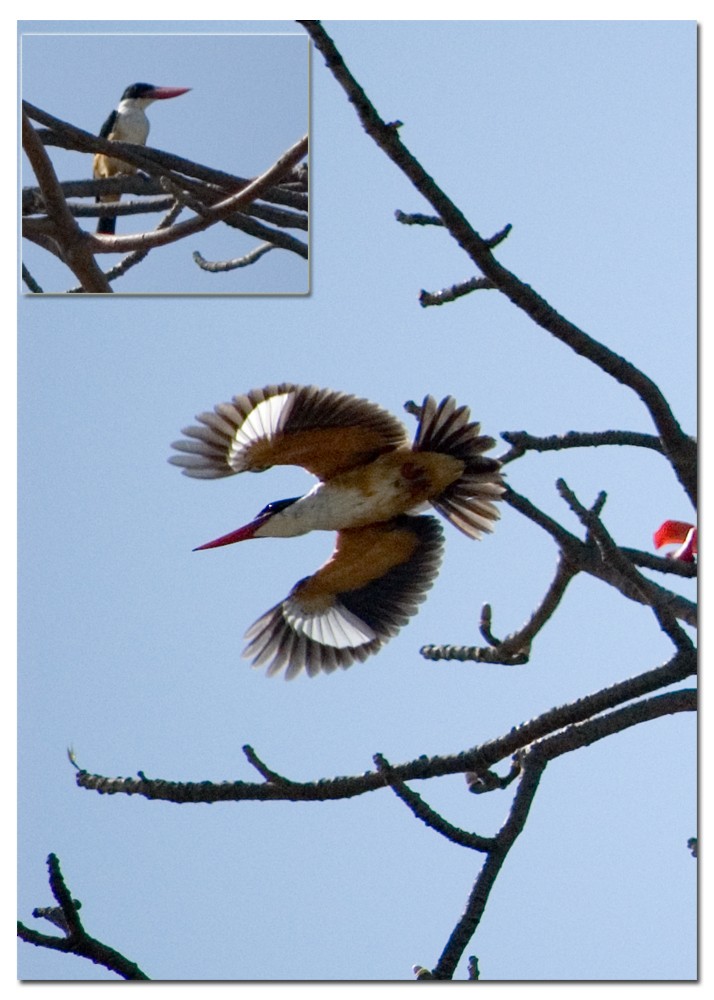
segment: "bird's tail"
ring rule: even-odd
[[[462,475],[431,502],[432,506],[457,528],[471,538],[479,538],[483,532],[491,531],[500,514],[494,503],[500,498],[505,489],[500,471],[500,463],[496,459],[484,457],[483,452],[490,450],[496,443],[494,439],[480,434],[480,423],[470,422],[469,407],[458,405],[450,395],[439,403],[431,396],[426,396],[421,407],[408,406],[409,410],[418,414],[419,422],[413,447],[415,451],[431,451],[450,455],[466,463]]]
[[[110,178],[123,171],[124,164],[98,152],[94,157],[93,164],[93,175],[95,179]],[[114,235],[116,226],[116,216],[103,216],[98,219],[96,232],[101,234]],[[120,196],[114,195],[96,196],[95,203],[113,203],[120,200]],[[127,172],[131,172],[132,168],[127,166]]]
[[[98,219],[96,231],[97,233],[111,235],[115,234],[116,220],[116,216],[103,216]],[[96,203],[103,203],[107,201],[107,198],[96,197]],[[111,201],[115,201],[117,199],[112,198]]]

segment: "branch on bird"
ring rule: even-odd
[[[309,250],[305,243],[282,231],[286,228],[308,229],[307,215],[253,204],[257,199],[271,197],[278,204],[300,209],[307,207],[306,193],[307,175],[300,162],[307,154],[307,136],[299,141],[259,178],[247,180],[209,169],[147,147],[90,135],[24,102],[27,126],[36,138],[46,164],[50,162],[29,121],[30,116],[48,126],[51,132],[43,134],[44,141],[99,154],[101,158],[126,164],[147,173],[162,190],[168,182],[173,193],[190,202],[198,217],[170,226],[162,225],[152,231],[126,237],[113,237],[113,220],[115,216],[165,208],[165,202],[133,205],[124,210],[117,201],[103,202],[96,185],[108,186],[103,176],[87,188],[87,193],[100,199],[93,211],[80,210],[79,215],[100,215],[100,238],[87,242],[87,234],[77,227],[57,180],[51,188],[44,179],[39,191],[26,192],[23,199],[24,209],[32,214],[43,211],[48,198],[54,206],[59,195],[64,207],[62,217],[53,212],[54,228],[37,224],[46,221],[26,219],[22,234],[66,261],[75,250],[69,239],[82,240],[79,248],[91,261],[90,265],[80,260],[85,270],[93,265],[94,271],[87,276],[79,275],[84,291],[111,291],[92,256],[97,253],[130,253],[168,244],[223,222],[252,236],[307,259]],[[113,178],[108,183],[112,193],[120,194]],[[135,178],[127,179],[132,190],[138,186]],[[139,183],[139,194],[152,184]],[[48,173],[40,163],[43,178]],[[264,255],[262,250],[251,262]],[[34,166],[38,156],[30,158]],[[76,229],[68,229],[70,220]]]

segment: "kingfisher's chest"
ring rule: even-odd
[[[461,475],[464,467],[463,462],[448,455],[414,452],[402,449],[383,455],[368,465],[351,470],[317,486],[293,506],[295,515],[303,518],[308,530],[339,530],[386,521],[415,509],[437,496]]]
[[[120,106],[111,131],[111,138],[118,141],[144,145],[148,137],[149,131],[149,121],[143,109],[130,106]]]

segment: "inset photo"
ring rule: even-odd
[[[31,294],[91,293],[213,295],[306,295],[310,292],[308,145],[310,110],[310,43],[304,33],[122,33],[38,32],[26,21],[20,36],[22,98],[22,291]]]

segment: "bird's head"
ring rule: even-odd
[[[135,83],[126,88],[122,96],[122,101],[143,101],[147,104],[155,100],[166,99],[176,97],[188,92],[191,88],[164,87],[160,87],[145,83]]]
[[[256,517],[249,523],[221,537],[197,547],[194,551],[223,546],[258,537],[290,537],[304,532],[291,529],[294,523],[293,519],[279,516],[301,498],[296,497],[272,502],[262,509]]]

